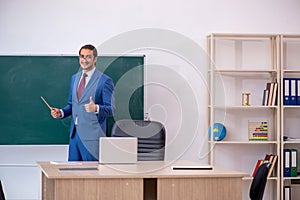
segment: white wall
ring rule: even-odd
[[[149,113],[151,119],[162,121],[167,127],[167,159],[175,159],[179,158],[206,161],[205,140],[206,136],[205,81],[205,36],[213,32],[244,33],[291,33],[300,34],[300,0],[256,0],[252,1],[230,0],[188,0],[184,1],[174,0],[154,0],[150,1],[132,0],[125,1],[117,0],[104,1],[98,0],[73,1],[69,0],[0,0],[0,54],[76,54],[81,45],[89,42],[98,46],[100,53],[141,53],[146,54],[146,86],[145,111]],[[35,161],[42,160],[65,160],[67,156],[67,146],[0,146],[0,178],[3,182],[6,195],[8,199],[40,199],[39,185],[39,171],[35,165]]]

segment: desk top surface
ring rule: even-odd
[[[213,167],[212,169],[202,169],[203,164],[191,161],[184,161],[180,160],[178,161],[147,161],[139,162],[135,164],[100,164],[97,162],[40,162],[37,163],[45,175],[49,178],[57,179],[62,178],[131,178],[175,178],[182,177],[180,178],[189,177],[240,177],[249,176],[248,174],[240,172]],[[174,170],[173,168],[174,166],[179,167],[184,169],[180,169]],[[195,167],[198,169],[193,169]]]

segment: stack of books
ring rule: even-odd
[[[264,89],[263,94],[263,96],[262,105],[267,106],[275,106],[277,103],[277,99],[278,83],[276,82],[268,82],[266,85],[266,89]]]
[[[252,122],[248,121],[248,134],[249,140],[268,140],[268,123],[267,121],[259,122]]]
[[[271,163],[271,165],[268,175],[268,177],[272,177],[271,176],[274,170],[274,168],[278,159],[278,156],[273,154],[266,154],[265,158],[257,161],[257,162],[253,171],[252,176],[253,177],[254,177],[257,171],[257,170],[261,164],[269,162]]]

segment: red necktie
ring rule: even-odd
[[[85,87],[85,83],[87,75],[88,74],[84,73],[78,87],[77,93],[78,101],[81,97]]]

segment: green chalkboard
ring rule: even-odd
[[[0,118],[1,124],[0,141],[0,145],[53,144],[68,144],[69,140],[69,134],[70,118],[62,119],[54,119],[50,116],[50,112],[39,96],[43,96],[51,106],[60,108],[66,106],[69,90],[70,79],[72,75],[80,70],[80,68],[77,56],[0,56],[0,92],[1,96],[0,101]],[[109,118],[108,123],[108,136],[115,120],[124,118],[143,119],[144,95],[143,80],[144,74],[143,70],[144,60],[144,56],[99,56],[97,64],[97,68],[112,78],[115,84],[116,112],[114,117]]]

